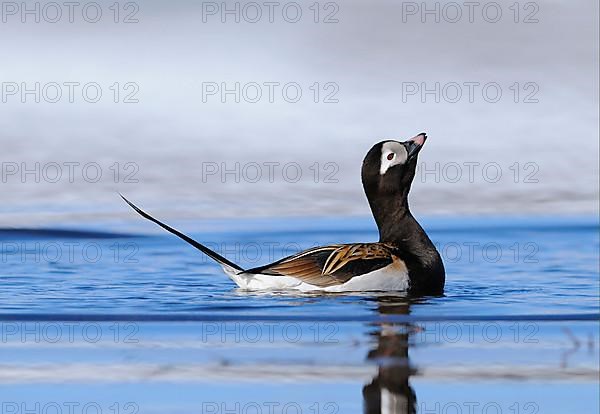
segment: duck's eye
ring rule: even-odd
[[[394,158],[395,154],[393,153],[391,153],[387,155],[387,160],[391,161]]]

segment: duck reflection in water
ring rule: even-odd
[[[403,413],[416,413],[416,395],[410,384],[410,377],[417,372],[410,364],[409,357],[409,336],[418,329],[415,325],[408,323],[377,323],[374,330],[371,334],[375,337],[374,346],[367,355],[368,360],[376,364],[378,368],[377,373],[371,382],[363,387],[364,414]],[[378,298],[377,309],[380,315],[408,315],[410,311],[409,299],[396,297]]]

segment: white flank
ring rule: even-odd
[[[295,290],[305,292],[315,291],[334,292],[397,291],[406,291],[409,286],[409,282],[408,273],[403,263],[400,267],[397,262],[385,267],[366,274],[354,277],[345,283],[338,285],[326,287],[321,287],[309,284],[290,276],[278,276],[259,274],[235,273],[230,269],[224,268],[226,274],[242,289],[255,290]]]

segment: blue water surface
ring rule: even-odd
[[[599,226],[596,218],[431,218],[422,223],[442,254],[447,272],[445,295],[434,297],[408,297],[402,294],[302,294],[290,292],[249,292],[238,289],[210,259],[172,235],[156,231],[155,226],[142,220],[134,226],[110,223],[99,226],[0,230],[2,273],[0,279],[0,380],[4,412],[17,412],[32,405],[40,412],[65,411],[71,402],[103,412],[320,413],[388,412],[393,413],[427,412],[594,413],[599,410]],[[207,222],[176,222],[172,224],[244,267],[254,267],[318,244],[377,240],[372,219],[292,219]]]
[[[0,313],[192,313],[252,315],[298,315],[311,319],[318,315],[362,316],[372,314],[379,302],[371,295],[300,295],[287,292],[251,293],[240,290],[224,274],[217,264],[189,245],[168,233],[153,233],[155,225],[149,223],[144,227],[151,235],[123,233],[117,228],[110,230],[0,230],[2,273],[2,289],[0,293]],[[598,221],[591,218],[551,219],[426,219],[424,225],[443,257],[447,272],[445,296],[417,299],[411,309],[412,315],[499,315],[530,314],[553,315],[587,313],[598,313],[598,256],[599,246]],[[288,219],[268,221],[245,221],[224,223],[221,230],[193,231],[189,234],[244,267],[254,267],[313,246],[331,243],[369,241],[377,240],[376,230],[370,219]],[[202,227],[202,224],[175,223],[179,229]]]

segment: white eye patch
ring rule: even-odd
[[[408,154],[405,148],[400,142],[390,141],[386,142],[382,145],[382,151],[380,167],[380,175],[384,175],[388,170],[392,166],[405,163],[408,157]]]

